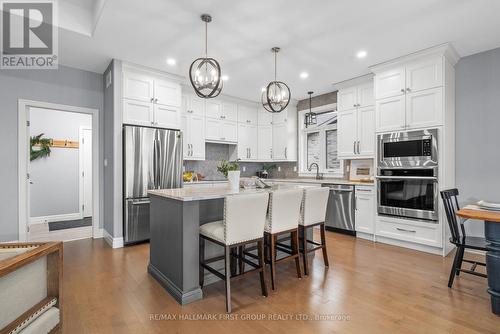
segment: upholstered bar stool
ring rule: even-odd
[[[231,311],[231,294],[230,283],[231,279],[245,275],[254,272],[259,272],[261,285],[262,295],[267,296],[267,288],[265,280],[264,245],[263,236],[269,197],[267,191],[262,193],[239,195],[232,195],[225,198],[224,205],[224,217],[222,221],[217,221],[204,224],[200,227],[199,248],[199,278],[200,286],[203,287],[204,281],[204,270],[207,270],[216,276],[225,281],[226,291],[226,309],[229,314]],[[253,243],[257,243],[258,254],[256,263],[244,258],[244,256],[231,251],[231,249]],[[209,259],[205,259],[204,253],[206,240],[224,247],[224,255]],[[247,272],[231,275],[231,257],[237,257],[240,261],[244,262],[253,268]],[[224,259],[225,265],[224,275],[207,264]]]
[[[270,264],[271,280],[272,289],[276,290],[276,263],[294,259],[296,264],[297,277],[301,279],[301,274],[299,254],[298,224],[300,219],[300,211],[303,193],[302,189],[285,189],[271,192],[269,199],[269,207],[264,236],[266,247],[266,262]],[[288,247],[277,243],[278,236],[290,233],[290,246]],[[276,254],[278,249],[279,250],[289,255],[277,260]]]
[[[324,262],[325,266],[329,267],[325,236],[325,220],[329,194],[329,188],[325,187],[309,187],[302,190],[304,191],[301,213],[301,218],[299,228],[299,233],[301,241],[301,250],[303,257],[304,274],[309,275],[308,261],[307,257],[308,253],[313,252],[322,248]],[[320,225],[321,243],[318,243],[313,240],[307,240],[307,229]],[[311,248],[308,248],[308,244],[315,245]]]

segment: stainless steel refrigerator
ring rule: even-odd
[[[124,205],[124,243],[129,244],[146,241],[150,238],[149,211],[150,202],[147,191],[153,189],[169,189],[182,187],[182,139],[180,131],[164,129],[125,125],[123,129]]]

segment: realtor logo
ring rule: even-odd
[[[29,1],[11,0],[5,0],[1,2],[2,17],[1,50],[1,59],[0,68],[5,69],[56,69],[58,65],[57,48],[57,19],[56,4],[54,0],[45,0],[41,1],[33,0]]]

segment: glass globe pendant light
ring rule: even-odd
[[[289,87],[283,82],[277,80],[277,54],[281,49],[278,47],[274,47],[270,50],[274,53],[274,80],[269,83],[263,92],[261,100],[263,107],[269,112],[274,113],[278,113],[284,110],[288,105],[291,99],[291,95]]]
[[[306,128],[311,125],[313,125],[317,124],[317,114],[313,112],[312,111],[312,96],[313,92],[311,91],[308,92],[309,96],[309,112],[305,114],[304,123]]]
[[[219,63],[214,59],[208,57],[207,52],[208,48],[207,46],[208,42],[207,25],[212,19],[211,15],[205,14],[201,15],[201,19],[205,24],[205,56],[197,59],[190,65],[189,74],[190,81],[197,95],[202,98],[215,98],[221,93],[223,86],[223,81],[221,77],[221,69]]]

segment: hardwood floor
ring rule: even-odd
[[[112,250],[102,239],[73,241],[64,244],[64,333],[261,333],[474,333],[500,333],[500,318],[491,313],[486,279],[463,274],[456,278],[453,289],[446,287],[453,254],[444,259],[438,256],[358,239],[348,236],[327,232],[328,255],[330,260],[330,270],[325,269],[320,251],[310,265],[310,277],[297,280],[294,263],[283,264],[276,269],[281,288],[266,298],[261,296],[258,274],[232,283],[233,313],[225,321],[224,285],[222,281],[204,288],[204,299],[181,308],[147,273],[149,244]],[[307,316],[322,315],[322,320],[302,320]],[[219,320],[195,320],[198,316],[214,317]],[[192,320],[181,321],[179,317],[188,317]]]

